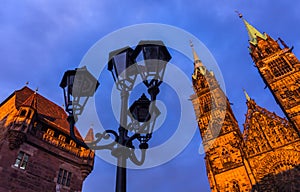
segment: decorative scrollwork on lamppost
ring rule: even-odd
[[[87,147],[93,150],[99,150],[106,149],[111,150],[112,155],[117,158],[116,192],[126,192],[126,168],[128,159],[137,165],[142,165],[145,160],[145,154],[148,147],[148,142],[151,138],[156,120],[160,113],[155,104],[156,98],[159,92],[159,87],[162,83],[166,65],[171,58],[171,56],[162,41],[140,41],[134,51],[131,47],[126,47],[110,52],[109,56],[108,69],[111,72],[117,88],[120,91],[121,99],[120,124],[117,132],[113,130],[107,130],[102,133],[96,133],[95,140],[86,144],[82,141],[76,138],[74,131],[74,127],[78,117],[82,112],[89,97],[91,97],[99,86],[99,82],[87,71],[86,67],[79,68],[65,72],[60,85],[64,89],[64,94],[66,111],[69,115],[68,119],[70,126],[70,135],[75,142],[82,146]],[[140,75],[150,95],[150,101],[144,93],[143,95],[128,108],[128,101],[129,93],[133,88],[138,75]],[[134,140],[138,140],[141,153],[141,157],[138,161],[133,143]],[[113,137],[113,142],[104,145],[100,145],[101,140],[110,138]],[[136,62],[138,57],[143,60]]]

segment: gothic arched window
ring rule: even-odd
[[[233,180],[232,183],[232,188],[233,190],[231,191],[236,192],[240,192],[240,188],[238,182],[239,181]]]
[[[272,52],[270,48],[266,48],[265,50],[267,54],[271,54]]]
[[[227,149],[225,148],[223,148],[222,151],[222,157],[224,165],[226,163],[227,163],[231,162],[231,158],[229,153]]]
[[[290,72],[291,70],[292,72],[292,69],[290,65],[287,61],[286,59],[280,57],[270,62],[269,63],[269,67],[272,71],[275,77],[279,77],[285,74]]]

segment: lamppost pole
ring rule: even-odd
[[[159,92],[159,87],[162,82],[166,66],[171,58],[171,56],[162,41],[140,41],[134,50],[128,46],[121,49],[110,52],[109,57],[108,70],[111,72],[117,88],[120,92],[121,100],[120,122],[118,132],[111,130],[106,130],[102,133],[96,133],[95,140],[87,144],[76,137],[74,127],[78,117],[83,111],[89,97],[93,96],[99,84],[96,78],[88,71],[86,67],[78,68],[65,72],[59,87],[63,87],[65,103],[65,110],[69,115],[68,119],[70,127],[70,137],[80,146],[94,150],[101,150],[106,149],[111,151],[112,155],[117,158],[116,183],[116,192],[126,192],[126,180],[127,158],[133,163],[139,166],[143,164],[145,160],[145,154],[148,147],[148,142],[151,138],[156,120],[160,113],[155,104],[156,97]],[[141,76],[143,82],[148,89],[151,100],[144,94],[128,108],[128,103],[129,93],[133,88],[138,74]],[[141,151],[140,156],[140,160],[137,158],[133,144],[133,140],[137,140],[140,142],[139,147]],[[136,58],[140,55],[142,56],[144,61],[142,63],[136,62]],[[103,139],[110,140],[109,144],[98,145]],[[128,124],[127,120],[130,118],[131,120]],[[114,140],[109,136],[113,136]]]
[[[126,192],[126,174],[127,170],[126,167],[126,157],[125,159],[123,155],[122,155],[117,159],[118,163],[116,175],[116,192]]]
[[[128,137],[127,132],[128,132],[123,126],[127,126],[127,117],[128,101],[129,93],[128,91],[123,89],[121,92],[121,103],[120,122],[120,126],[118,130],[119,132],[119,142],[118,140],[120,151],[119,155],[117,158],[117,163],[116,182],[116,192],[126,192],[126,181],[127,171],[126,167],[127,161],[126,153],[125,151],[127,150],[125,145]]]

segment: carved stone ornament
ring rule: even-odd
[[[22,143],[26,140],[26,134],[20,131],[14,130],[10,130],[9,129],[8,134],[9,147],[11,150],[19,148]]]

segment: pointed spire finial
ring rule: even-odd
[[[191,45],[194,60],[194,64],[195,68],[202,67],[203,67],[203,65],[196,52],[194,48],[193,42],[190,40],[190,47]]]
[[[194,46],[192,40],[189,40],[191,48],[192,47],[193,49]]]
[[[85,139],[83,140],[87,143],[89,143],[94,141],[94,137],[93,126],[94,126],[92,123],[90,128],[91,129],[89,129],[87,134],[86,135]]]
[[[243,91],[245,95],[247,101],[250,101],[252,99],[250,97],[244,88],[243,87]]]
[[[244,23],[248,33],[249,38],[249,42],[254,45],[257,45],[257,37],[259,37],[265,40],[267,39],[267,36],[264,34],[263,34],[256,29],[256,28],[251,25],[244,19],[242,14],[237,11],[235,12],[238,13],[239,17],[240,18],[242,19]]]
[[[289,48],[285,42],[279,37],[278,39],[280,42],[284,47],[285,48]]]
[[[238,14],[239,18],[243,18],[243,16],[239,11],[235,10],[236,13]]]

